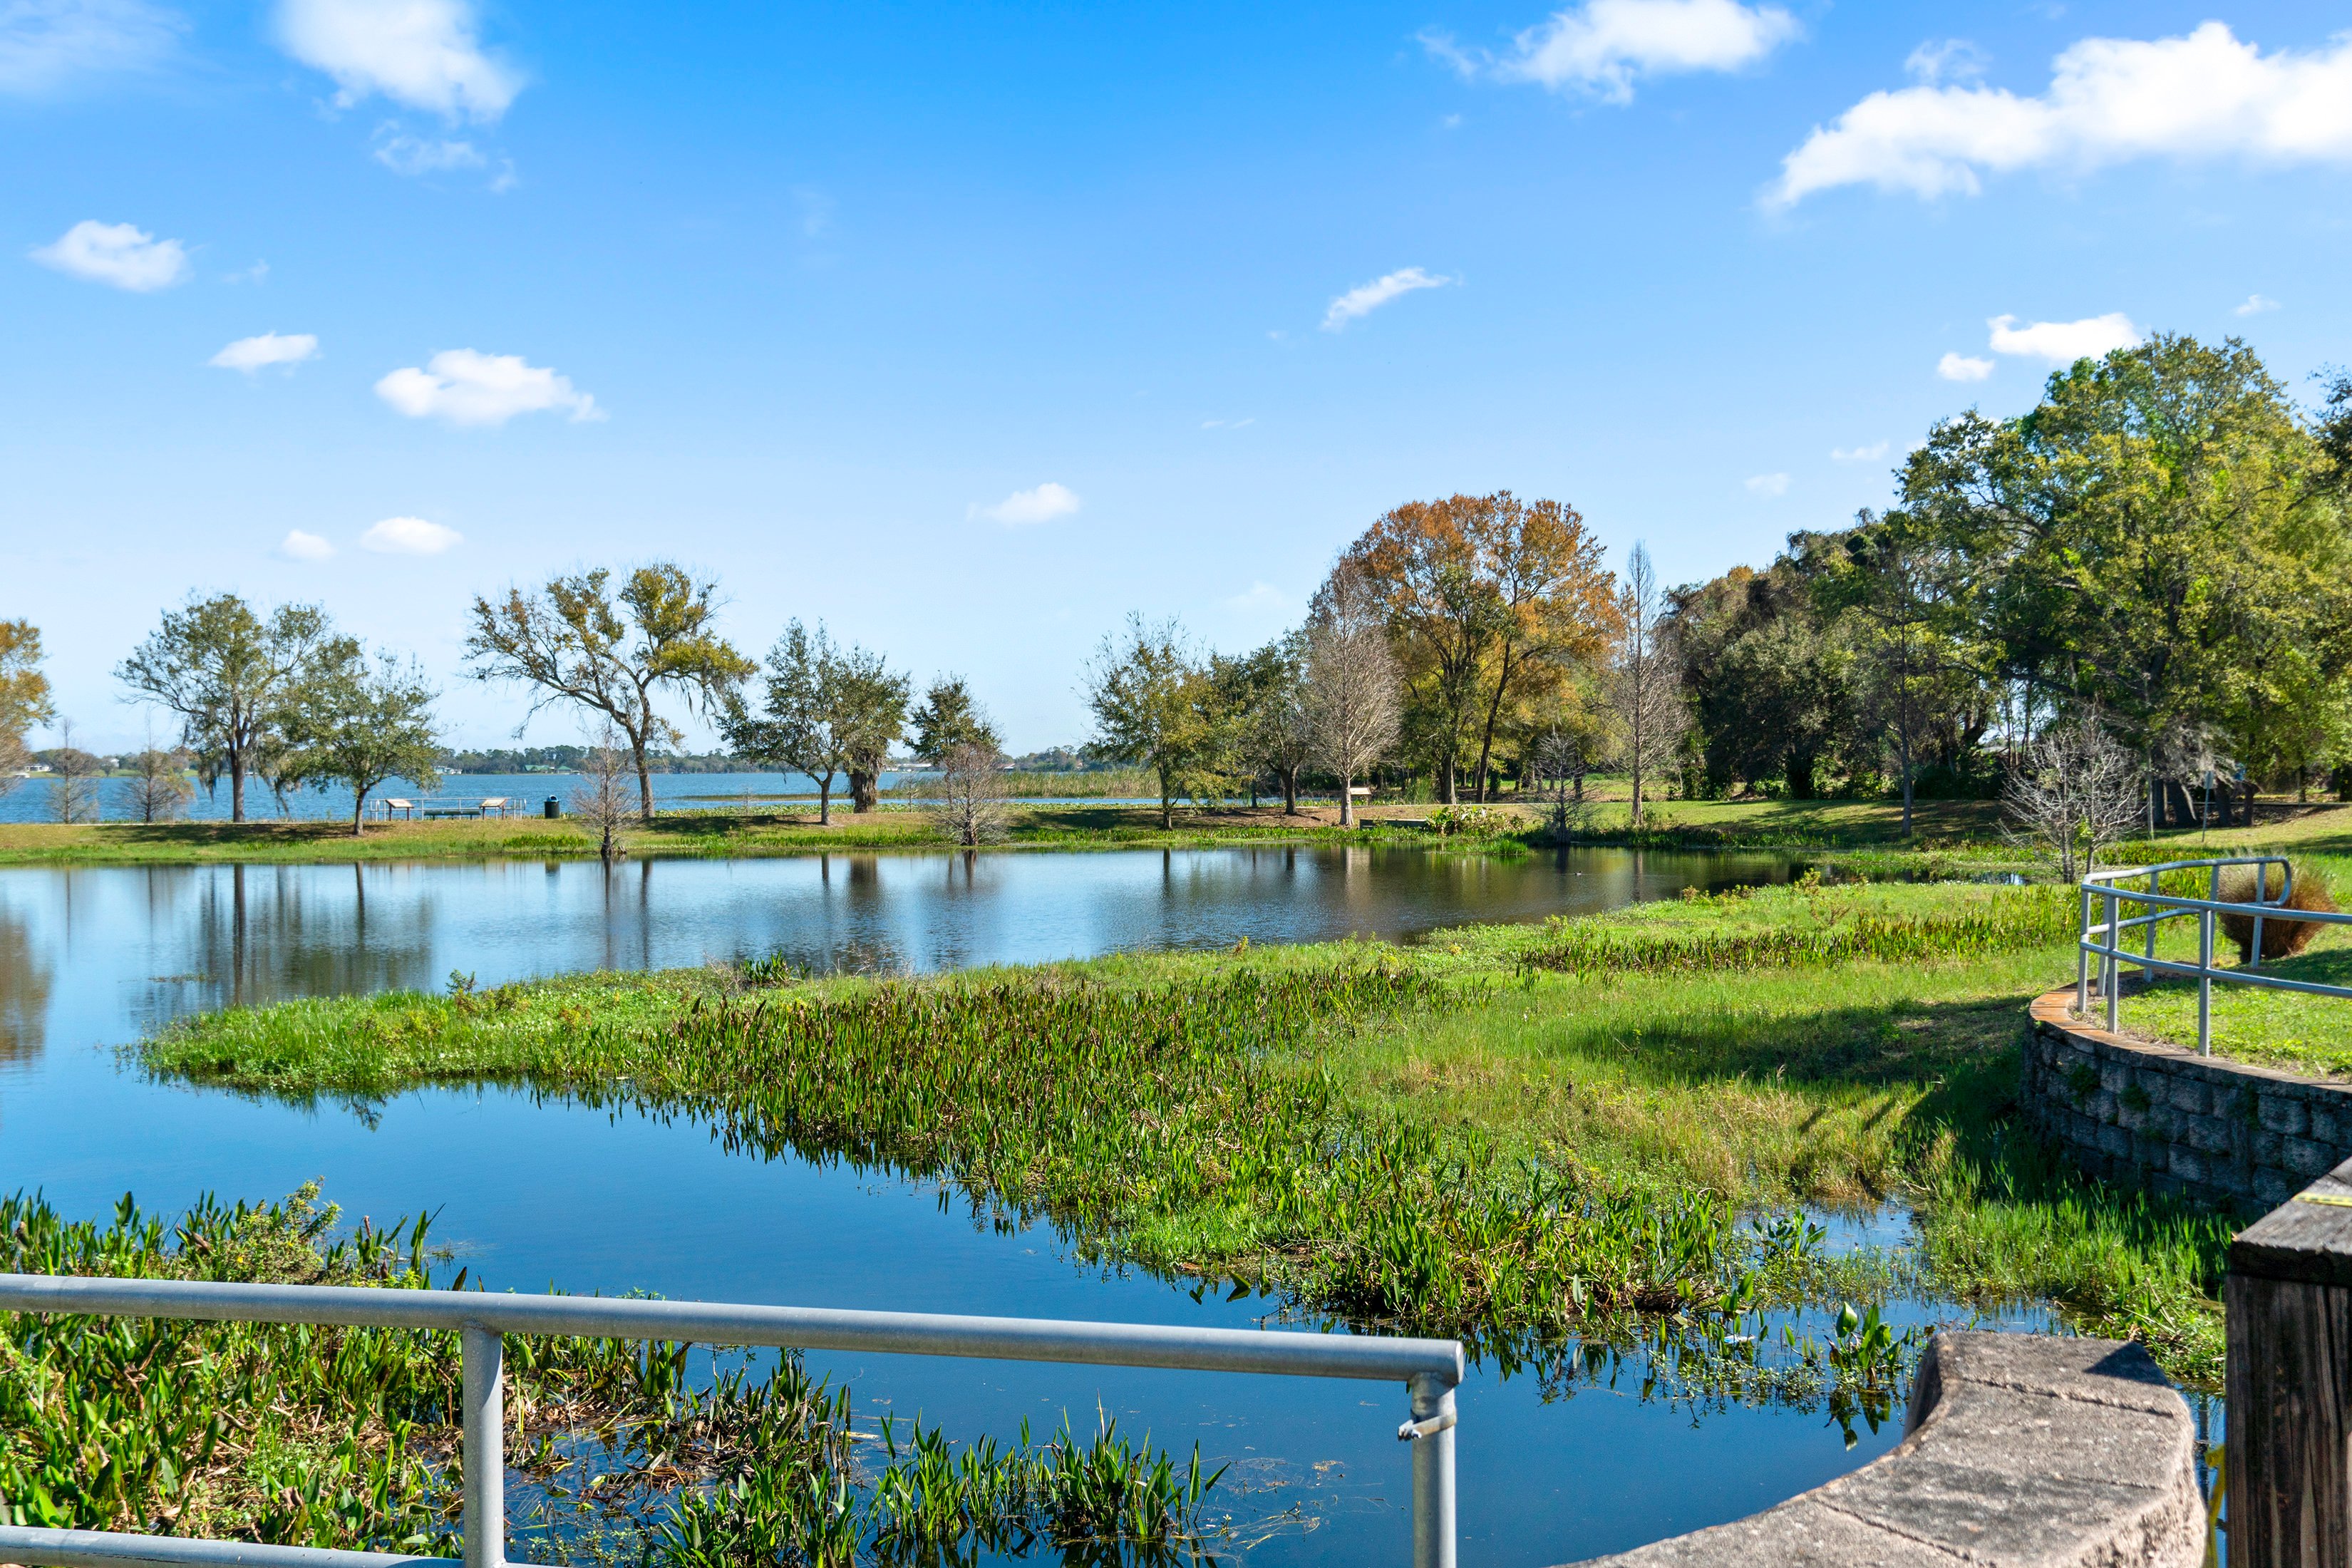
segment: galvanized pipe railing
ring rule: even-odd
[[[1412,1412],[1397,1436],[1412,1443],[1413,1568],[1455,1568],[1454,1426],[1465,1352],[1454,1341],[694,1302],[375,1289],[0,1274],[0,1311],[457,1331],[461,1341],[464,1496],[462,1547],[465,1568],[504,1568],[502,1335],[518,1333],[816,1350],[832,1350],[1405,1382]],[[0,1562],[40,1568],[389,1568],[449,1560],[134,1534],[0,1526]]]
[[[2092,997],[2091,960],[2098,959],[2098,994],[2105,1003],[2105,1026],[2116,1030],[2122,967],[2127,963],[2146,973],[2184,975],[2198,981],[2198,1048],[2200,1055],[2211,1055],[2211,999],[2214,982],[2352,998],[2352,988],[2259,973],[2264,921],[2274,917],[2322,924],[2352,924],[2352,913],[2285,909],[2293,891],[2293,867],[2283,856],[2257,856],[2177,861],[2092,873],[2081,882],[2075,1014],[2087,1016]],[[2251,917],[2251,957],[2244,967],[2219,968],[2214,962],[2218,918],[2231,912]],[[2193,917],[2199,924],[2198,961],[2185,963],[2157,958],[2158,929],[2164,921]],[[2166,873],[2200,870],[2209,872],[2208,898],[2168,896],[2159,890]],[[2255,896],[2247,901],[2221,899],[2221,873],[2228,868],[2255,867]],[[2144,932],[2144,952],[2126,952],[2123,944],[2133,927]],[[2283,868],[2277,894],[2271,896],[2267,868]],[[2120,911],[2126,902],[2148,911],[2126,918]],[[2146,889],[2121,885],[2126,879],[2147,878]],[[2103,920],[2092,920],[2095,899],[2103,905]]]

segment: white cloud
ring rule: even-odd
[[[1239,429],[1255,424],[1255,416],[1237,419],[1211,419],[1202,421],[1202,429]]]
[[[389,123],[379,127],[373,142],[372,156],[386,167],[405,177],[431,173],[485,167],[487,157],[469,141],[420,138],[402,132],[396,125]]]
[[[278,40],[291,57],[332,77],[338,82],[338,104],[347,108],[373,94],[453,120],[497,121],[521,89],[520,76],[486,54],[478,42],[474,7],[465,0],[281,0],[277,16]]]
[[[2123,312],[2111,313],[2068,322],[2037,322],[2020,328],[2014,316],[2005,315],[1990,319],[1990,347],[1996,353],[2040,358],[2055,364],[2070,364],[2082,358],[2101,358],[2114,350],[2137,346],[2145,335]]]
[[[2233,310],[2233,314],[2242,317],[2245,317],[2274,310],[2282,308],[2279,301],[2257,292],[2249,296],[2247,300]]]
[[[290,366],[316,357],[318,349],[317,336],[306,333],[281,335],[270,331],[258,335],[237,340],[226,345],[207,363],[213,366],[251,373],[267,366],[279,364]]]
[[[440,554],[463,542],[459,531],[419,518],[401,516],[384,519],[371,526],[360,536],[361,548],[379,553],[422,555]]]
[[[1253,581],[1249,589],[1223,599],[1223,606],[1230,610],[1245,613],[1264,613],[1286,611],[1290,603],[1288,596],[1274,586],[1263,581]]]
[[[151,67],[171,51],[187,23],[177,13],[138,0],[0,0],[0,92],[34,96],[55,90],[79,76]]]
[[[1618,103],[1630,102],[1637,78],[1680,73],[1737,70],[1757,63],[1800,31],[1794,17],[1776,5],[1742,5],[1736,0],[1589,0],[1516,36],[1511,52],[1498,58],[1470,55],[1440,34],[1423,34],[1423,46],[1467,77],[1486,72],[1504,81],[1535,82],[1553,90],[1574,88]]]
[[[498,426],[520,414],[568,408],[574,423],[604,418],[592,396],[575,389],[569,379],[548,368],[529,366],[520,356],[485,354],[467,348],[436,353],[426,368],[406,367],[394,371],[375,384],[376,394],[395,410],[410,417],[437,417],[460,426]]]
[[[152,291],[180,282],[187,272],[187,257],[180,240],[160,240],[128,223],[110,225],[87,219],[73,226],[56,242],[30,252],[33,259],[58,270],[131,291]]]
[[[1982,174],[2045,165],[2082,171],[2137,158],[2208,159],[2232,156],[2263,163],[2352,161],[2352,34],[2340,35],[2322,50],[2263,53],[2220,22],[2207,22],[2185,37],[2150,40],[2084,38],[2056,57],[2051,87],[2038,98],[1977,85],[1922,85],[1870,94],[1789,154],[1766,202],[1785,207],[1815,192],[1852,184],[1933,196],[1979,192]]]
[[[1916,47],[1905,62],[1906,72],[1918,81],[1932,84],[1948,79],[1971,79],[1981,75],[1987,62],[1984,52],[1967,40],[1954,38],[1925,42]]]
[[[1939,361],[1936,372],[1943,379],[1955,382],[1976,382],[1987,379],[1996,368],[1993,361],[1973,356],[1965,356],[1956,353],[1946,353]]]
[[[278,547],[278,552],[286,559],[307,563],[323,562],[336,553],[333,545],[321,536],[297,529],[289,531]]]
[[[1889,451],[1889,443],[1883,439],[1874,443],[1849,447],[1834,447],[1830,454],[1833,461],[1843,463],[1874,461],[1884,458]]]
[[[1321,325],[1323,330],[1334,332],[1344,329],[1348,322],[1366,316],[1379,307],[1409,292],[1455,284],[1458,279],[1428,273],[1421,267],[1411,267],[1383,276],[1372,282],[1355,288],[1331,300]]]
[[[1785,495],[1790,488],[1790,476],[1784,472],[1771,472],[1750,477],[1745,480],[1745,488],[1751,493],[1761,497],[1777,498]]]
[[[1013,526],[1037,524],[1078,512],[1082,504],[1081,498],[1060,483],[1048,481],[1030,489],[1014,491],[1002,501],[990,506],[971,505],[968,510],[968,517],[984,518]]]

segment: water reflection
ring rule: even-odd
[[[439,987],[455,970],[488,984],[554,972],[659,968],[772,954],[804,972],[906,972],[1055,960],[1112,952],[1415,934],[1439,925],[1597,910],[1681,890],[1786,879],[1787,858],[1581,849],[1514,859],[1352,847],[1051,854],[827,855],[761,860],[667,860],[34,868],[0,872],[0,1048],[21,1060],[55,1037],[53,973],[70,965],[79,999],[121,1017],[130,1031],[191,1011],[306,995]]]

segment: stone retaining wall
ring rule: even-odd
[[[2318,1081],[2218,1058],[2200,1058],[2191,1049],[2130,1039],[2074,1020],[2071,987],[2036,999],[2024,1061],[2021,1104],[2028,1119],[2094,1176],[2233,1208],[2276,1205],[2352,1155],[2352,1086]]]
[[[2195,1472],[2193,1427],[2188,1407],[2137,1344],[2035,1335],[1946,1331],[1932,1340],[1915,1385],[1904,1442],[1881,1459],[1761,1514],[1587,1563],[1582,1568],[2198,1568],[2205,1553],[2205,1513]]]

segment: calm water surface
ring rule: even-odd
[[[1788,875],[1782,858],[1591,851],[1512,861],[1370,849],[1316,849],[646,861],[606,870],[583,863],[0,869],[0,1186],[40,1187],[66,1213],[96,1216],[128,1191],[151,1210],[176,1210],[205,1191],[265,1200],[316,1176],[352,1215],[439,1210],[436,1228],[493,1288],[622,1291],[800,1304],[1247,1326],[1269,1310],[1076,1263],[1048,1229],[998,1230],[929,1189],[879,1173],[725,1153],[701,1123],[599,1111],[504,1090],[425,1090],[376,1105],[295,1107],[142,1080],[113,1050],[168,1018],[231,1003],[439,984],[455,968],[485,984],[593,967],[668,967],[782,950],[812,967],[926,970],[1141,949],[1412,934],[1473,919],[1526,920]],[[812,1363],[854,1383],[862,1406],[920,1414],[961,1435],[1088,1424],[1098,1407],[1160,1444],[1234,1462],[1221,1504],[1250,1522],[1248,1562],[1270,1565],[1407,1560],[1408,1459],[1391,1434],[1404,1413],[1402,1388],[1219,1375],[833,1355]],[[1476,1368],[1463,1391],[1459,1453],[1464,1562],[1533,1567],[1612,1551],[1763,1508],[1884,1451],[1895,1433],[1864,1434],[1853,1449],[1823,1416],[1782,1409],[1697,1411],[1638,1396],[1639,1381],[1562,1390]]]

